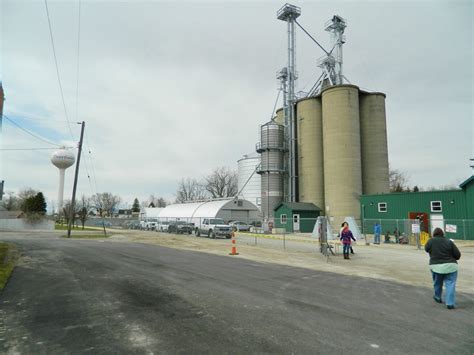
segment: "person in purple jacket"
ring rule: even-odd
[[[351,242],[352,240],[356,241],[356,240],[353,235],[349,228],[348,222],[344,222],[343,224],[343,228],[340,234],[340,241],[341,239],[343,245],[343,249],[344,259],[350,259],[349,254],[351,247]]]

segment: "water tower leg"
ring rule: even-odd
[[[65,176],[65,169],[59,169],[59,178],[58,197],[58,212],[59,214],[62,212],[63,202],[64,182]]]

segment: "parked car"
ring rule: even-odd
[[[172,222],[166,221],[161,221],[163,222],[159,222],[157,227],[157,231],[164,232],[168,231],[169,224]]]
[[[146,229],[148,231],[152,231],[156,230],[157,224],[157,222],[146,222],[145,230]]]
[[[251,226],[251,225],[245,223],[240,221],[233,221],[228,224],[235,229],[237,231],[249,231]]]
[[[138,221],[134,221],[128,224],[128,229],[140,229],[140,222]]]
[[[195,227],[195,233],[197,237],[202,235],[206,235],[210,238],[216,238],[217,236],[221,236],[225,237],[229,240],[231,237],[232,227],[226,224],[222,218],[206,218],[202,220],[201,224]]]
[[[170,222],[167,229],[169,233],[184,234],[191,234],[194,229],[194,224],[192,223],[187,223],[183,221],[177,221],[175,222]]]

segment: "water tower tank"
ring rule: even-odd
[[[61,169],[66,169],[73,165],[75,161],[75,157],[74,152],[63,148],[59,150],[54,152],[51,158],[51,162],[58,168]]]

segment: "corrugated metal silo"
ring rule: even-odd
[[[381,93],[361,93],[359,98],[360,116],[361,144],[362,174],[362,186],[364,194],[368,194],[389,193],[389,176],[386,121],[385,102],[385,94]]]
[[[310,202],[315,204],[319,207],[324,210],[325,206],[324,199],[324,177],[323,138],[322,105],[320,96],[301,100],[297,104],[296,113],[297,111],[298,137],[297,147],[298,151],[298,156],[299,198],[299,202]]]
[[[359,198],[362,192],[362,182],[360,144],[359,97],[359,90],[357,86],[351,85],[339,85],[328,88],[322,92],[324,172],[325,208],[326,214],[331,217],[331,223],[338,226],[346,216],[353,216],[360,220],[360,213]]]
[[[256,155],[245,155],[242,159],[238,160],[238,191],[240,191],[240,195],[242,198],[251,202],[260,208],[261,204],[261,177],[256,171],[257,168],[261,160],[260,156]]]
[[[284,160],[285,147],[284,136],[284,126],[280,125],[273,121],[271,121],[261,126],[260,142],[257,146],[257,152],[261,154],[261,165],[258,172],[261,176],[261,208],[264,218],[269,218],[273,217],[273,210],[283,199]]]

